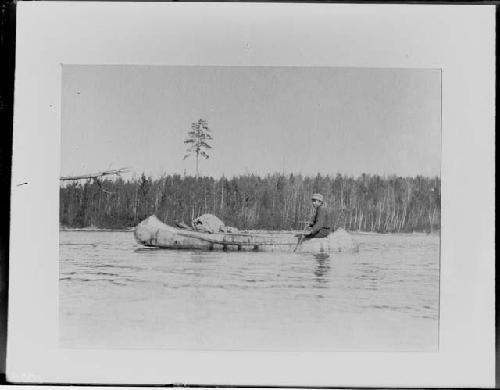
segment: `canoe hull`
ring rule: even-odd
[[[155,216],[151,216],[139,224],[134,231],[135,238],[138,243],[144,246],[171,249],[175,249],[239,251],[293,252],[302,253],[325,253],[349,251],[358,251],[358,244],[346,230],[339,229],[325,238],[305,240],[299,244],[298,238],[295,236],[296,232],[271,232],[249,231],[234,233],[204,233],[174,228],[159,221]]]

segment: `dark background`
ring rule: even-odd
[[[10,193],[12,146],[13,112],[14,73],[15,53],[15,4],[11,1],[6,2],[0,2],[0,118],[0,187],[1,191],[0,210],[0,381],[5,382],[6,341],[7,335],[8,277],[8,262],[10,215]]]

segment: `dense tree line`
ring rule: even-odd
[[[153,213],[161,220],[170,224],[177,220],[189,223],[196,216],[206,213],[215,214],[228,225],[243,229],[302,229],[312,212],[310,198],[312,193],[318,192],[323,194],[328,207],[332,210],[334,227],[343,227],[349,230],[384,232],[428,232],[440,228],[440,178],[363,175],[356,178],[342,175],[306,177],[299,175],[270,174],[264,177],[249,175],[230,178],[197,177],[174,175],[164,176],[158,179],[147,177],[143,174],[140,178],[128,180],[119,179],[115,180],[104,179],[72,182],[60,187],[60,226],[71,228],[91,227],[104,228],[125,228],[134,226]]]

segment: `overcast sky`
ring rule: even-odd
[[[200,161],[200,174],[217,177],[249,173],[264,174],[275,172],[334,175],[338,173],[358,176],[362,173],[411,176],[418,174],[428,176],[440,175],[441,141],[441,71],[428,69],[394,69],[282,67],[103,66],[63,66],[62,95],[62,146],[61,175],[74,175],[127,166],[136,174],[144,173],[156,177],[164,173],[195,174],[195,158],[183,159],[186,147],[183,141],[192,123],[200,118],[207,120],[214,137],[208,160]]]

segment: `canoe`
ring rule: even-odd
[[[338,229],[325,238],[315,238],[298,242],[300,238],[296,237],[297,231],[241,231],[230,233],[207,233],[173,227],[162,222],[154,215],[144,220],[135,228],[134,233],[135,238],[138,243],[145,246],[172,249],[220,250],[229,251],[266,251],[308,253],[325,253],[351,251],[358,251],[359,246],[354,238],[342,228]]]

